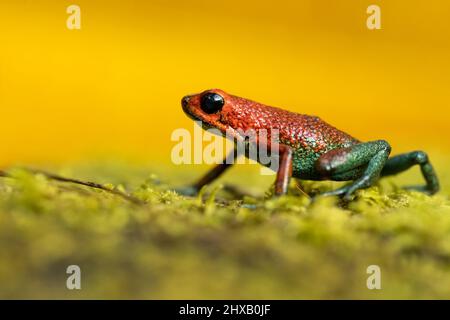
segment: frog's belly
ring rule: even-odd
[[[320,172],[317,171],[316,167],[316,163],[319,158],[329,150],[324,150],[321,152],[317,152],[310,148],[292,148],[293,152],[293,170],[292,177],[305,180],[324,180],[324,178],[335,180],[331,177],[323,177]],[[269,156],[263,156],[259,153],[249,153],[249,149],[246,147],[246,156],[273,170],[278,171],[279,155]],[[337,177],[336,181],[345,181],[349,179],[344,175],[341,177]],[[343,145],[340,147],[346,147],[349,145]]]
[[[304,150],[293,150],[293,172],[292,176],[296,178],[307,180],[322,180],[320,175],[315,168],[315,161],[319,158],[321,154],[316,153],[312,152],[308,152]],[[259,154],[257,158],[246,154],[247,157],[256,161],[265,166],[270,168],[275,171],[277,171],[279,162],[279,155],[275,156],[265,159]]]

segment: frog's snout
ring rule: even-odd
[[[181,103],[184,110],[188,105],[190,98],[190,96],[184,96],[181,101]]]
[[[192,108],[190,105],[190,101],[192,97],[193,96],[187,95],[181,99],[182,110],[183,108],[184,113],[190,117],[191,118],[195,120],[197,119],[193,116],[193,110],[191,110]]]

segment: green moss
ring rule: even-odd
[[[40,175],[34,176],[19,170],[13,172],[15,179],[1,179],[0,184],[0,298],[327,298],[450,298],[450,205],[446,171],[439,167],[438,172],[443,172],[443,192],[433,197],[402,190],[400,184],[422,180],[417,173],[385,180],[375,187],[359,192],[355,201],[345,204],[334,198],[325,198],[313,202],[293,184],[289,196],[263,199],[273,177],[248,176],[248,187],[242,184],[242,171],[237,170],[218,183],[239,185],[243,189],[259,196],[247,196],[240,200],[221,185],[208,186],[198,198],[187,198],[170,191],[169,184],[194,178],[201,171],[188,168],[145,168],[122,164],[105,164],[69,167],[59,171],[65,175],[96,181],[127,191],[148,203],[142,207],[103,191],[49,181]],[[70,291],[65,288],[67,265],[78,264],[82,271],[82,291]],[[367,267],[373,264],[379,265],[382,273],[382,290],[367,290]],[[301,187],[309,192],[337,186],[330,182],[318,183],[304,182]]]

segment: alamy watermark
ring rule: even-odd
[[[369,265],[366,270],[367,274],[371,275],[367,278],[366,285],[369,290],[373,290],[376,289],[380,290],[381,288],[381,270],[379,266],[377,265]]]
[[[77,265],[71,265],[67,267],[66,272],[69,275],[66,281],[66,285],[67,289],[72,290],[81,290],[81,268]]]
[[[381,29],[381,10],[379,6],[374,4],[368,6],[366,11],[369,15],[366,21],[366,25],[369,30],[377,30]]]
[[[279,146],[278,142],[279,134],[279,130],[275,129],[261,129],[255,130],[227,129],[225,133],[216,128],[210,128],[202,131],[203,123],[200,121],[194,121],[193,136],[189,130],[182,128],[174,130],[171,135],[171,140],[178,143],[171,149],[171,159],[174,164],[217,164],[221,163],[234,164],[239,164],[250,163],[249,159],[256,161],[275,172],[278,170],[279,162]],[[245,155],[247,159],[239,156],[233,157],[225,157],[224,155],[234,149],[235,155]],[[263,168],[260,174],[272,174]]]
[[[81,10],[79,6],[74,4],[71,5],[66,8],[66,13],[69,14],[66,21],[66,27],[70,30],[80,30],[81,28]]]

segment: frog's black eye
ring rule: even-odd
[[[201,108],[204,112],[208,114],[212,114],[217,112],[220,111],[224,104],[224,98],[220,95],[216,93],[205,93],[201,98],[200,104]]]

